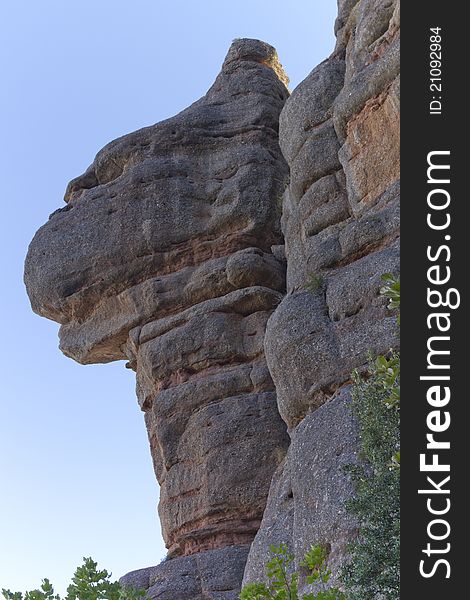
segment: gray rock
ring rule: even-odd
[[[164,600],[237,600],[241,586],[241,582],[249,548],[242,546],[203,552],[192,556],[170,559],[157,566],[132,572],[126,575],[120,579],[121,584],[126,587],[146,590],[147,599]]]
[[[265,349],[268,365],[276,387],[279,411],[290,430],[296,426],[312,408],[321,406],[330,392],[330,386],[337,382],[346,380],[349,375],[342,364],[339,346],[333,324],[329,318],[324,296],[321,290],[317,293],[306,291],[286,296],[270,319],[266,330]]]
[[[345,224],[344,228],[340,231],[338,240],[341,247],[341,254],[344,259],[362,251],[366,248],[374,248],[385,240],[398,237],[399,233],[400,215],[399,196],[394,198],[384,206],[382,206],[376,210],[366,212],[362,217],[351,220]]]
[[[318,288],[288,294],[268,321],[265,340],[265,350],[269,368],[276,387],[279,411],[290,430],[302,420],[308,412],[324,403],[338,386],[349,380],[353,370],[366,364],[369,353],[378,354],[385,353],[398,344],[396,319],[386,307],[387,301],[378,294],[382,285],[381,276],[386,272],[399,273],[399,252],[398,243],[394,242],[391,246],[369,254],[336,270],[327,273],[317,281]]]
[[[362,0],[358,2],[340,2],[338,24],[342,40],[334,55],[315,68],[287,100],[280,117],[280,145],[291,171],[289,185],[283,196],[282,228],[285,238],[288,295],[269,319],[265,342],[268,364],[276,387],[281,415],[291,429],[311,410],[316,408],[329,398],[336,388],[348,380],[353,369],[363,365],[369,352],[383,352],[397,344],[396,327],[383,299],[379,297],[380,277],[385,272],[398,272],[399,198],[398,53],[398,3],[393,0]]]
[[[316,411],[306,416],[292,433],[292,442],[285,460],[275,474],[261,527],[252,545],[244,575],[244,584],[264,579],[265,567],[270,555],[269,549],[270,545],[286,544],[295,556],[294,568],[299,571],[299,565],[311,545],[321,544],[329,549],[328,566],[336,575],[347,556],[347,545],[356,535],[357,525],[345,507],[346,502],[354,496],[354,487],[344,467],[356,463],[359,444],[357,426],[351,414],[349,388],[344,388],[331,400]],[[310,590],[302,578],[300,589],[302,594]]]
[[[393,0],[361,0],[357,5],[354,15],[355,23],[354,35],[351,36],[347,54],[347,75],[348,79],[352,78],[356,73],[360,71],[372,61],[380,44],[384,42],[392,20],[397,2]]]
[[[276,396],[273,391],[251,392],[253,388],[248,368],[245,382],[247,393],[231,396],[226,387],[235,387],[233,394],[237,394],[237,371],[207,378],[199,384],[189,383],[178,387],[178,395],[170,389],[162,393],[163,398],[146,413],[146,422],[152,446],[155,440],[154,456],[157,475],[161,485],[159,510],[163,534],[171,554],[188,554],[206,549],[250,543],[259,527],[273,472],[284,457],[287,440],[284,427],[277,411]],[[184,405],[186,415],[181,416],[179,408]]]
[[[340,169],[339,171],[321,178],[312,185],[303,196],[299,203],[298,207],[299,217],[302,228],[302,238],[312,237],[331,226],[345,221],[350,215],[348,199],[345,188],[344,172]]]
[[[304,143],[315,133],[315,129],[330,118],[332,114],[331,109],[333,102],[344,84],[344,61],[338,58],[326,60],[316,67],[312,71],[293,91],[289,100],[281,114],[279,129],[281,149],[287,161],[291,163],[299,152]]]
[[[354,494],[340,466],[353,461],[358,447],[357,433],[346,411],[349,393],[341,387],[348,384],[353,369],[366,365],[368,354],[381,354],[398,345],[396,319],[379,293],[382,273],[399,274],[399,2],[394,0],[338,0],[337,43],[334,54],[315,69],[287,100],[280,117],[280,145],[292,173],[283,198],[282,229],[284,234],[287,265],[287,295],[269,318],[265,339],[266,358],[276,389],[280,414],[288,426],[292,441],[286,460],[274,476],[263,521],[251,549],[244,581],[255,581],[264,572],[270,544],[288,543],[296,557],[296,567],[312,543],[331,544],[330,565],[335,579],[347,555],[347,543],[355,536],[355,527],[343,504]]]
[[[332,321],[337,322],[358,314],[369,307],[383,307],[385,301],[378,293],[383,284],[381,277],[383,273],[399,274],[399,246],[396,241],[390,246],[366,256],[345,266],[329,276],[327,282],[325,296],[329,316]],[[385,340],[385,351],[390,346],[394,345],[394,338]],[[368,329],[365,321],[364,330]]]
[[[295,157],[290,164],[291,170],[290,192],[296,200],[300,200],[310,186],[320,178],[339,170],[341,166],[338,156],[338,151],[340,147],[332,121],[328,120],[313,130]]]

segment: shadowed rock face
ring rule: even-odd
[[[257,581],[269,557],[269,544],[286,543],[294,553],[297,567],[311,544],[321,543],[332,550],[328,562],[335,579],[347,555],[347,544],[356,536],[356,525],[343,506],[355,493],[343,466],[354,462],[359,447],[357,429],[349,409],[349,382],[353,369],[365,367],[368,353],[381,354],[398,345],[396,319],[379,293],[383,273],[399,273],[399,0],[340,0],[336,26],[337,44],[333,55],[315,68],[293,92],[281,113],[279,138],[282,152],[290,168],[290,181],[283,198],[282,225],[287,263],[287,294],[268,321],[265,342],[267,362],[276,387],[279,411],[289,428],[292,440],[288,455],[274,477],[263,522],[250,551],[244,582]],[[313,591],[301,579],[300,592]]]
[[[145,417],[156,475],[161,486],[160,515],[164,537],[171,556],[186,556],[202,552],[208,555],[192,562],[181,558],[152,569],[152,595],[168,589],[161,598],[237,598],[246,551],[260,525],[272,474],[285,455],[288,435],[277,411],[275,389],[265,362],[263,345],[266,322],[285,290],[284,268],[270,249],[281,241],[280,206],[288,170],[278,145],[278,118],[287,96],[286,79],[273,48],[256,40],[235,40],[220,73],[207,95],[175,117],[115,140],[100,151],[87,171],[68,185],[65,207],[56,211],[34,237],[26,259],[25,282],[34,311],[59,322],[61,351],[83,364],[126,359],[137,374],[137,395]],[[214,595],[208,596],[190,573],[213,570],[216,552],[222,552],[228,586],[211,578]],[[169,581],[180,576],[179,569],[189,573],[174,591]]]
[[[178,558],[163,563],[157,566],[139,570],[129,573],[120,580],[123,585],[130,588],[147,590],[147,597],[163,600],[238,600],[244,565],[247,557],[248,547],[228,547]]]
[[[287,544],[299,563],[313,544],[323,543],[329,549],[328,564],[334,576],[338,574],[347,550],[347,544],[356,530],[355,520],[346,508],[346,503],[351,497],[352,491],[349,479],[345,474],[345,467],[356,462],[358,443],[357,427],[350,409],[350,389],[346,387],[318,409],[303,419],[296,429],[286,458],[274,476],[261,528],[252,545],[245,572],[245,581],[257,581],[264,572],[271,545]],[[306,588],[303,577],[300,584],[304,592],[313,591]]]
[[[395,319],[386,309],[386,301],[378,296],[382,273],[399,271],[399,154],[398,3],[379,0],[361,0],[354,3],[341,3],[337,47],[333,55],[315,68],[293,92],[280,116],[280,146],[290,167],[290,183],[284,195],[282,225],[285,238],[287,265],[287,296],[269,323],[266,340],[266,351],[270,370],[276,384],[280,413],[291,429],[310,411],[321,405],[339,385],[347,381],[353,369],[365,363],[369,351],[375,354],[386,352],[397,343]]]

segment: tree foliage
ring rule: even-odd
[[[135,590],[122,587],[118,581],[114,582],[111,581],[111,574],[104,570],[98,570],[98,564],[91,558],[84,558],[82,565],[77,568],[70,584],[67,589],[67,595],[62,599],[59,594],[56,594],[52,585],[47,578],[43,580],[40,588],[23,593],[2,589],[2,593],[5,600],[136,600],[144,596],[145,592],[141,590]]]
[[[361,377],[357,372],[353,374],[354,384],[352,395],[353,411],[359,422],[363,464],[349,467],[356,487],[356,496],[347,507],[358,519],[360,526],[359,536],[351,546],[351,561],[343,568],[342,579],[348,591],[347,600],[399,600],[400,515],[400,358],[398,353],[391,351],[388,356],[381,356],[370,360],[368,377]],[[390,299],[389,308],[398,310],[400,306],[400,285],[398,280],[388,274],[383,277],[385,284],[380,293]]]
[[[299,572],[293,570],[294,555],[290,552],[284,543],[278,547],[270,546],[272,557],[266,566],[266,574],[269,580],[268,584],[257,582],[247,584],[243,589],[240,595],[240,600],[300,600],[298,589],[299,585]],[[307,574],[306,579],[307,583],[316,585],[317,591],[311,593],[303,594],[302,600],[344,600],[344,595],[336,588],[328,586],[331,574],[326,565],[327,553],[321,545],[315,545],[310,548],[300,566],[306,570]]]

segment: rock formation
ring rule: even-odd
[[[249,546],[260,525],[273,472],[284,457],[288,442],[287,430],[277,411],[275,390],[265,362],[263,346],[266,322],[285,292],[285,268],[270,249],[280,243],[280,200],[289,174],[278,145],[278,116],[288,95],[284,73],[273,48],[255,40],[238,40],[232,44],[218,78],[205,96],[177,116],[114,141],[99,152],[89,170],[68,185],[65,207],[53,213],[31,242],[26,262],[25,281],[34,311],[60,323],[60,347],[65,354],[84,364],[126,359],[137,374],[137,395],[145,418],[156,475],[161,487],[159,511],[165,541],[172,560],[139,576],[162,598],[228,598],[237,598]]]
[[[337,44],[332,56],[313,70],[288,99],[287,80],[273,48],[256,40],[235,40],[213,86],[205,96],[177,116],[114,141],[99,152],[89,170],[68,185],[65,207],[55,212],[35,236],[27,255],[25,280],[34,311],[60,323],[60,347],[65,354],[84,364],[126,359],[137,374],[137,394],[145,419],[157,478],[161,486],[160,517],[170,559],[158,566],[130,573],[122,581],[147,589],[150,597],[166,600],[236,600],[241,584],[261,578],[271,544],[288,543],[298,563],[313,542],[329,547],[329,564],[335,576],[347,554],[347,543],[356,535],[356,525],[344,507],[355,491],[343,467],[357,460],[358,430],[349,408],[351,371],[366,365],[368,352],[383,353],[396,344],[396,321],[379,294],[382,273],[398,271],[399,202],[398,77],[399,0],[340,0],[336,26]]]
[[[348,406],[350,398],[348,385],[352,370],[366,365],[368,353],[384,353],[397,345],[396,320],[379,294],[382,273],[399,273],[399,1],[384,0],[340,1],[336,26],[337,44],[333,55],[314,69],[289,97],[280,116],[280,146],[290,168],[290,182],[284,194],[282,221],[287,262],[287,294],[268,322],[265,344],[268,366],[275,383],[280,414],[288,426],[292,440],[286,459],[275,475],[261,528],[252,546],[245,573],[245,582],[257,580],[268,558],[270,544],[287,543],[296,556],[297,566],[312,543],[321,543],[330,549],[329,565],[336,576],[347,554],[347,545],[356,533],[356,527],[344,504],[355,493],[343,467],[354,462],[358,447],[358,434]]]

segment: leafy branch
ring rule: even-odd
[[[298,571],[293,571],[291,566],[294,561],[294,555],[290,552],[285,544],[281,544],[279,547],[271,546],[270,550],[272,557],[266,566],[266,573],[269,580],[268,584],[257,582],[247,584],[239,595],[240,600],[300,600],[298,593],[299,575]],[[326,567],[327,555],[326,549],[319,545],[315,545],[310,548],[300,566],[307,570],[306,583],[316,585],[318,591],[304,594],[301,600],[344,600],[344,594],[337,588],[328,586],[331,575],[331,571]]]
[[[145,591],[125,588],[117,581],[111,582],[111,574],[104,570],[98,570],[97,563],[90,558],[84,558],[82,565],[77,568],[70,584],[67,589],[67,594],[63,600],[136,600],[145,596]],[[52,585],[46,577],[42,582],[40,588],[23,593],[19,592],[12,592],[6,589],[2,589],[2,594],[5,600],[62,600],[59,594],[56,594]]]

